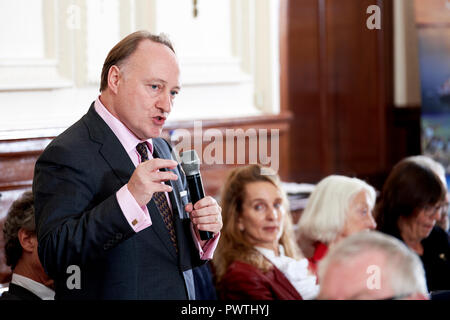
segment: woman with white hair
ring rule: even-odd
[[[376,193],[374,188],[362,180],[339,175],[332,175],[323,179],[319,182],[310,196],[306,207],[298,223],[299,244],[306,256],[309,256],[310,266],[313,271],[317,273],[317,264],[326,254],[330,246],[336,243],[340,240],[354,233],[368,229],[373,229],[377,226],[372,215],[372,211],[375,205]],[[313,247],[313,251],[312,256],[308,254],[308,248]]]

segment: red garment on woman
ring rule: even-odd
[[[252,265],[239,261],[234,261],[228,268],[218,287],[218,291],[220,299],[229,300],[302,300],[301,296],[280,270],[274,266],[271,270],[264,272]]]
[[[328,250],[328,246],[321,242],[317,242],[315,245],[315,250],[313,256],[308,259],[309,261],[309,265],[311,269],[317,277],[317,270],[319,261],[325,256]]]

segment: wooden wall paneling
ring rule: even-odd
[[[0,141],[0,249],[0,278],[0,283],[5,283],[10,281],[11,272],[10,268],[6,266],[6,260],[3,249],[4,245],[3,232],[3,227],[7,212],[11,204],[15,200],[25,191],[31,189],[35,163],[39,155],[51,140],[51,138],[44,137],[44,138],[17,140],[4,140]]]
[[[323,140],[320,125],[319,127],[321,114],[320,105],[319,43],[318,14],[317,0],[303,0],[297,1],[281,0],[280,20],[282,29],[280,50],[281,66],[281,110],[292,112],[293,116],[289,149],[291,170],[290,175],[292,181],[313,181],[321,174],[324,160],[323,149],[318,148]]]
[[[328,40],[329,38],[329,28],[328,24],[330,19],[329,14],[328,5],[326,0],[318,0],[318,28],[319,32],[318,36],[319,56],[319,81],[320,121],[319,126],[322,133],[322,139],[319,146],[322,154],[322,175],[327,175],[333,173],[335,170],[335,162],[337,146],[335,145],[340,142],[336,137],[336,132],[335,113],[334,108],[330,108],[329,81],[332,70],[330,65],[329,54],[330,49]]]
[[[52,139],[48,137],[19,140],[4,140],[0,141],[0,221],[6,216],[6,212],[10,205],[23,191],[31,188],[35,163],[39,155]]]
[[[287,112],[279,115],[254,117],[235,119],[202,121],[202,131],[203,135],[208,129],[217,129],[226,140],[227,130],[231,130],[233,134],[237,134],[239,131],[244,134],[249,133],[256,133],[255,139],[247,137],[240,136],[240,140],[245,138],[244,148],[240,148],[239,137],[234,137],[233,148],[234,159],[227,159],[227,148],[225,140],[222,146],[223,163],[219,164],[208,164],[203,157],[208,147],[211,149],[212,145],[215,141],[204,141],[203,136],[195,136],[194,124],[188,122],[174,123],[168,124],[164,131],[164,135],[167,140],[171,139],[169,133],[174,130],[179,129],[185,129],[186,133],[190,138],[191,144],[183,149],[176,150],[179,152],[195,148],[198,154],[202,159],[201,170],[206,193],[215,197],[219,197],[221,189],[224,180],[230,170],[238,166],[253,163],[254,158],[259,163],[265,164],[259,156],[259,155],[267,153],[259,151],[260,133],[267,138],[266,148],[268,157],[276,156],[278,160],[279,174],[283,180],[289,180],[289,148],[288,150],[291,115]],[[276,142],[279,146],[279,155],[271,155],[271,136],[276,130],[278,133],[278,138]],[[184,136],[180,136],[178,141],[173,142],[174,145],[185,146],[185,142],[189,140]],[[249,151],[252,144],[256,145],[258,149],[258,155],[250,155]],[[243,163],[238,163],[237,154],[245,151],[245,159]],[[202,141],[201,146],[195,145],[195,139]],[[272,163],[268,163],[267,166],[272,166]],[[265,135],[265,130],[267,130],[267,135]],[[187,139],[181,143],[182,139]],[[275,139],[276,134],[272,135]]]
[[[334,119],[335,127],[333,134],[334,138],[335,162],[335,172],[351,174],[379,172],[385,169],[386,149],[385,151],[386,112],[389,107],[386,103],[385,98],[387,87],[392,87],[392,81],[387,81],[385,74],[392,74],[385,64],[385,48],[391,48],[384,37],[383,33],[389,33],[387,22],[382,25],[382,30],[369,30],[366,26],[366,8],[374,1],[361,1],[345,0],[340,2],[328,1],[327,6],[327,52],[329,73],[327,109],[330,113],[328,118]],[[390,20],[383,11],[383,22]],[[387,1],[378,1],[378,5],[383,5]]]
[[[14,189],[21,187],[31,186],[31,182],[33,175],[35,161],[42,151],[51,140],[51,138],[38,138],[36,139],[14,140],[6,140],[0,141],[0,192],[3,190]]]
[[[291,138],[291,147],[300,145],[303,152],[291,154],[292,178],[300,182],[315,182],[327,175],[336,173],[368,177],[376,176],[387,170],[388,165],[387,126],[388,112],[392,105],[392,1],[346,0],[338,1],[316,0],[286,0],[281,7],[290,9],[282,11],[280,19],[283,27],[280,40],[288,43],[281,46],[282,67],[280,72],[287,72],[287,81],[282,82],[282,93],[288,97],[283,107],[294,114]],[[367,7],[373,3],[381,7],[382,25],[381,30],[369,30],[366,26],[366,20],[369,16],[366,12]]]

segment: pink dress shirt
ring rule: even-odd
[[[136,144],[143,142],[134,135],[122,122],[112,115],[102,103],[99,96],[94,103],[95,110],[111,129],[119,140],[135,166],[137,166],[141,161],[140,157],[136,149]],[[116,196],[120,207],[126,219],[132,228],[136,233],[152,225],[152,222],[148,210],[146,206],[141,207],[136,201],[131,193],[130,194],[127,184],[117,191]],[[218,242],[220,234],[217,234],[214,238],[207,241],[200,240],[198,234],[194,229],[192,222],[191,224],[191,232],[199,253],[201,259],[206,260],[212,259],[212,257]],[[149,150],[149,159],[152,159],[152,148],[153,150],[152,138],[145,141]],[[170,207],[171,205],[167,192],[166,194]]]

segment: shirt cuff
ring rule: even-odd
[[[191,230],[191,231],[194,242],[195,245],[198,250],[200,259],[203,260],[211,260],[213,257],[214,252],[217,246],[220,236],[220,232],[216,234],[213,238],[205,241],[200,239],[198,231],[196,232],[192,223],[190,224]]]
[[[129,191],[127,185],[125,185],[117,191],[116,196],[117,200],[122,211],[126,219],[131,227],[136,233],[152,225],[152,222],[148,210],[146,206],[141,207],[136,201],[132,194]]]

